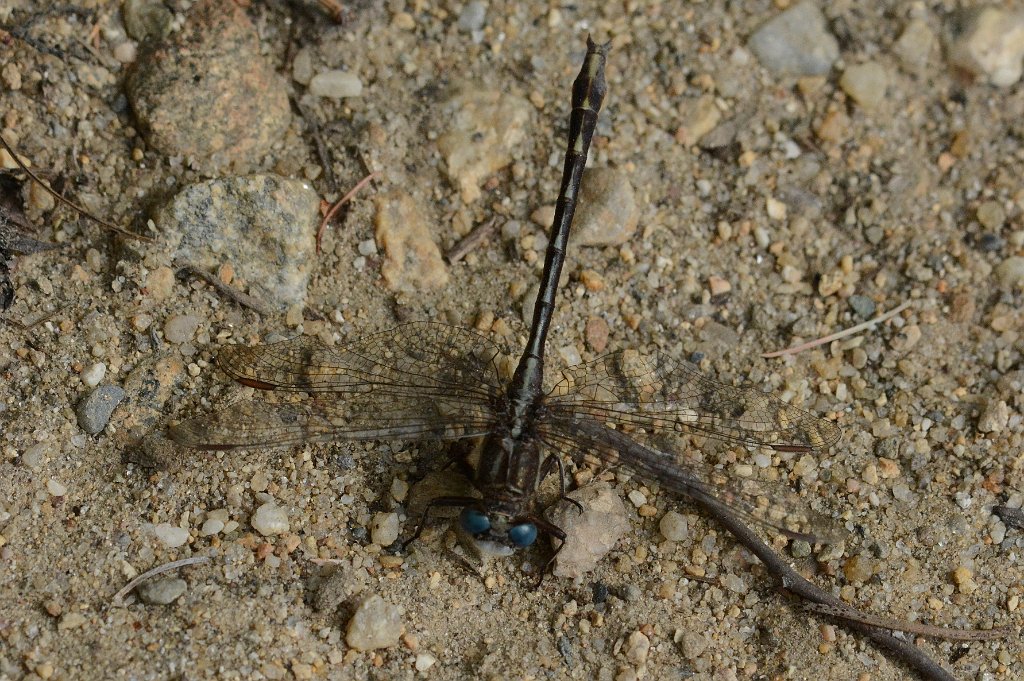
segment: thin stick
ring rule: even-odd
[[[898,314],[911,305],[911,301],[907,301],[892,310],[872,319],[833,334],[782,350],[761,354],[762,358],[771,358],[794,354],[821,345],[858,333],[871,327],[876,324],[884,322]]]
[[[842,609],[850,607],[804,578],[789,565],[787,561],[766,544],[753,530],[731,512],[723,502],[707,495],[694,495],[689,497],[691,501],[702,508],[707,514],[724,527],[744,546],[761,560],[769,572],[779,579],[784,589],[809,602],[828,604]],[[933,681],[955,681],[954,677],[917,646],[893,636],[887,631],[861,622],[843,619],[845,626],[861,633],[892,654],[898,659],[914,669],[924,678]]]
[[[15,151],[1,135],[0,142],[10,154],[18,167],[49,194],[59,201],[85,217],[113,231],[129,238],[150,242],[154,241],[152,238],[129,231],[95,216],[51,188],[22,162]]]
[[[497,218],[492,217],[490,220],[481,224],[475,228],[465,237],[456,244],[446,253],[444,257],[450,264],[454,264],[462,259],[471,251],[493,234],[497,225]]]
[[[333,193],[339,191],[330,156],[321,134],[320,127],[312,115],[296,98],[292,97],[292,101],[306,125],[309,132],[313,139],[322,170],[323,170],[328,189]]]
[[[272,310],[261,301],[222,282],[215,276],[204,271],[189,263],[182,261],[175,261],[175,265],[182,272],[198,277],[213,287],[221,294],[240,305],[250,309],[265,317],[273,314]]]
[[[118,592],[114,595],[112,605],[115,607],[120,607],[124,605],[123,598],[135,588],[140,583],[154,576],[173,570],[191,565],[201,564],[209,562],[210,558],[206,556],[195,556],[189,558],[173,561],[162,565],[145,572],[133,579]]]
[[[316,243],[316,250],[318,254],[321,253],[321,244],[322,238],[328,224],[342,206],[349,201],[365,186],[372,180],[380,176],[378,172],[371,172],[358,183],[344,196],[332,206],[322,220],[317,232]]]
[[[946,640],[969,641],[991,640],[1001,638],[1008,634],[1010,630],[1003,628],[994,628],[989,630],[969,629],[956,629],[916,622],[904,621],[864,612],[849,606],[841,607],[815,602],[804,602],[804,608],[813,613],[837,618],[851,622],[856,622],[891,631],[898,631],[928,637]]]

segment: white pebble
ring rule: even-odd
[[[268,502],[261,505],[252,516],[250,523],[254,529],[264,536],[268,536],[286,533],[289,529],[289,525],[287,513],[284,509],[278,506],[273,502]]]
[[[175,548],[181,546],[186,543],[189,537],[189,533],[187,529],[179,527],[166,523],[161,523],[152,528],[153,535],[163,544],[169,548]]]
[[[628,495],[629,500],[635,505],[633,506],[639,507],[647,503],[647,499],[645,495],[638,490],[631,490]]]
[[[209,518],[203,524],[199,533],[203,536],[208,536],[217,534],[223,530],[225,526],[225,523],[219,519]]]
[[[377,247],[375,239],[368,239],[358,243],[357,249],[361,256],[370,256],[377,253]]]
[[[309,82],[309,92],[315,96],[331,98],[359,97],[362,93],[362,84],[357,74],[339,70],[330,70],[316,74]]]
[[[51,496],[58,497],[64,497],[67,493],[67,488],[62,484],[56,480],[51,478],[47,483],[47,489]]]
[[[97,362],[90,365],[82,370],[80,375],[84,384],[89,387],[95,387],[101,382],[105,375],[106,371],[106,365],[101,362]]]
[[[399,518],[397,513],[376,513],[373,518],[370,524],[371,541],[379,546],[386,547],[391,545],[398,539],[399,533]]]
[[[402,631],[401,613],[398,608],[377,595],[371,595],[360,604],[348,624],[346,635],[346,643],[356,650],[363,651],[396,646]]]
[[[438,660],[432,655],[428,653],[421,653],[416,656],[415,663],[415,669],[420,672],[424,672],[430,669]]]

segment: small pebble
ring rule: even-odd
[[[394,478],[390,488],[390,494],[394,500],[400,503],[406,499],[410,487],[408,483],[400,478]]]
[[[629,529],[625,508],[619,496],[605,483],[593,483],[571,492],[568,496],[584,506],[582,513],[574,505],[563,502],[556,505],[550,513],[550,520],[567,533],[567,539],[556,555],[553,571],[554,576],[575,578],[591,571]]]
[[[219,533],[224,529],[225,525],[224,521],[213,518],[208,518],[201,527],[200,532],[200,536],[211,536]]]
[[[761,63],[769,70],[780,75],[809,76],[822,76],[827,74],[839,56],[839,46],[837,40],[828,30],[825,17],[815,2],[807,1],[796,4],[762,24],[750,38],[749,47]]]
[[[867,62],[862,64],[851,66],[844,72],[839,82],[842,90],[867,111],[874,111],[884,100],[890,78],[884,66],[876,62]]]
[[[995,269],[995,275],[1001,286],[1008,288],[1024,288],[1024,256],[1011,256],[999,264]]]
[[[473,0],[465,5],[459,15],[457,22],[458,28],[463,31],[469,33],[479,31],[483,28],[486,17],[486,5],[478,0]]]
[[[399,517],[397,513],[392,512],[390,513],[376,513],[371,521],[370,525],[371,541],[376,544],[382,547],[387,547],[394,543],[398,538],[400,531]]]
[[[67,488],[57,480],[51,478],[47,483],[47,490],[52,497],[64,497],[67,493]]]
[[[361,97],[363,86],[358,74],[339,70],[329,70],[314,75],[309,83],[309,91],[313,96],[337,99],[355,97]]]
[[[665,539],[671,541],[685,541],[688,537],[688,519],[683,515],[674,511],[669,511],[663,516],[659,522],[659,530]]]
[[[20,458],[21,464],[33,470],[38,470],[41,466],[44,460],[48,448],[45,443],[38,443],[27,448]]]
[[[420,672],[425,672],[435,665],[438,659],[429,653],[421,653],[416,656],[414,664],[416,670]]]
[[[582,246],[620,245],[628,241],[634,234],[638,225],[640,212],[632,185],[625,171],[609,168],[594,168],[585,171],[579,199],[572,243]],[[550,219],[544,225],[550,224]]]
[[[876,310],[876,304],[871,298],[861,295],[853,295],[848,298],[848,302],[856,315],[865,320],[873,317]]]
[[[624,651],[627,661],[637,666],[642,666],[646,664],[651,644],[649,637],[640,631],[634,631],[628,637]]]
[[[187,541],[189,537],[189,532],[187,529],[172,525],[168,523],[160,523],[152,527],[152,533],[162,544],[168,548],[175,548],[184,545]]]
[[[125,392],[121,387],[113,385],[101,385],[90,392],[78,405],[76,409],[77,420],[81,428],[89,434],[98,434],[105,428],[114,410],[125,396]]]
[[[864,583],[874,574],[874,569],[873,560],[867,556],[863,555],[857,555],[849,558],[844,562],[843,571],[847,581],[853,584]]]
[[[608,324],[602,317],[592,317],[588,319],[585,327],[584,336],[588,347],[595,353],[602,353],[606,348],[608,343],[610,331]]]
[[[937,45],[936,37],[926,22],[920,19],[913,19],[907,25],[894,45],[892,50],[900,60],[905,68],[912,72],[920,71],[926,66],[930,57],[935,50]]]
[[[396,646],[403,629],[399,608],[389,603],[378,595],[374,594],[363,600],[357,608],[347,626],[346,643],[355,650],[363,651]]]
[[[106,371],[106,365],[101,362],[91,364],[82,370],[80,375],[84,384],[89,387],[95,387],[101,382],[105,375]]]
[[[168,318],[165,322],[163,331],[165,340],[173,344],[180,344],[191,341],[197,330],[201,320],[196,315],[175,315]]]
[[[628,493],[628,497],[631,502],[635,507],[639,507],[646,503],[647,503],[647,498],[641,491],[637,490],[633,490]]]
[[[179,578],[169,577],[142,583],[136,588],[136,592],[141,600],[149,605],[168,605],[185,593],[187,586],[186,582]]]
[[[990,400],[987,404],[978,421],[978,431],[986,434],[990,433],[995,434],[1002,432],[1008,425],[1010,414],[1010,410],[1008,404],[1002,400]]]
[[[1024,10],[1006,10],[992,6],[974,8],[952,13],[948,19],[946,49],[947,57],[950,63],[978,76],[985,76],[990,83],[999,87],[1008,87],[1016,83],[1021,77],[1024,57]]]
[[[252,527],[264,536],[271,536],[285,533],[289,531],[289,525],[288,516],[286,510],[277,505],[273,502],[266,502],[257,508],[250,521]]]

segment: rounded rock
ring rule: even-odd
[[[352,98],[361,96],[363,87],[361,80],[355,73],[338,70],[329,70],[314,75],[309,83],[309,93],[315,96],[333,99]]]
[[[175,315],[166,320],[164,326],[164,338],[170,343],[178,345],[190,341],[193,337],[198,329],[201,320],[196,315]]]
[[[674,511],[668,511],[659,522],[659,529],[664,538],[671,541],[685,541],[688,537],[688,519],[683,515]]]
[[[371,541],[379,546],[386,547],[394,543],[398,538],[400,530],[398,513],[379,513],[375,514],[371,522],[370,527]]]
[[[101,382],[105,375],[106,371],[106,364],[99,362],[90,365],[82,370],[80,376],[84,384],[89,387],[95,387]]]
[[[151,605],[169,605],[187,591],[187,584],[183,579],[170,577],[171,578],[159,579],[141,584],[136,588],[136,592],[142,601]]]
[[[273,502],[268,502],[261,505],[252,516],[250,523],[262,536],[271,536],[285,533],[289,531],[289,524],[287,512],[282,508]]]

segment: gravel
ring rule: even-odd
[[[98,434],[105,428],[114,410],[125,396],[125,392],[121,387],[113,385],[101,385],[90,392],[78,405],[76,412],[79,425],[83,430],[90,434]]]

